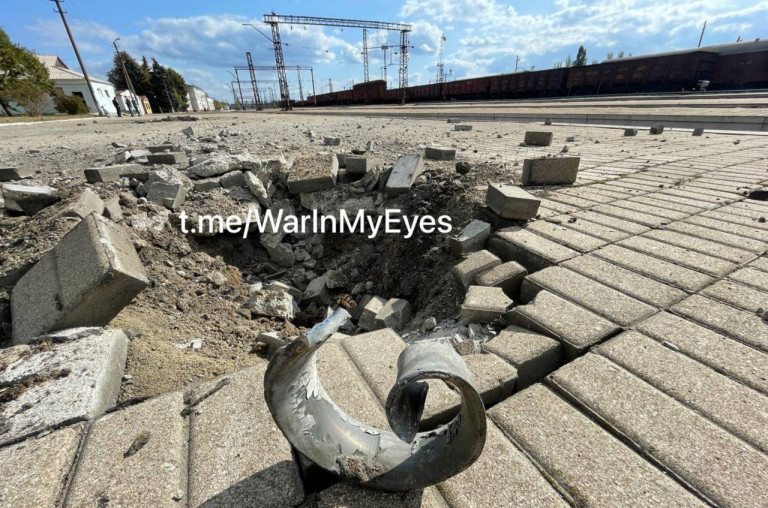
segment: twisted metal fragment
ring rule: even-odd
[[[378,429],[357,421],[337,406],[326,393],[318,377],[315,359],[316,351],[350,316],[340,308],[332,316],[278,351],[270,362],[265,377],[265,397],[273,417],[281,431],[296,449],[321,467],[347,480],[372,488],[395,491],[425,488],[459,473],[471,465],[482,452],[486,435],[486,421],[483,403],[473,383],[473,376],[460,356],[451,347],[435,343],[418,343],[409,345],[399,357],[397,382],[390,392],[386,404],[386,415],[393,431]],[[461,411],[451,422],[428,432],[417,432],[428,389],[426,379],[443,380],[461,394]]]

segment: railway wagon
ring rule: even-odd
[[[740,89],[747,88],[751,89],[768,87],[768,41],[757,40],[752,42],[742,43],[741,52],[733,52],[725,50],[719,54],[710,78],[710,89],[720,90],[725,89]]]
[[[490,77],[484,77],[474,78],[445,82],[443,85],[443,92],[445,99],[451,100],[452,99],[462,100],[477,99],[483,99],[488,98]]]
[[[443,84],[439,83],[432,83],[432,84],[412,86],[407,89],[406,92],[408,100],[416,102],[423,101],[433,101],[442,99],[443,91]]]
[[[570,69],[567,85],[567,95],[668,91],[692,90],[696,88],[699,81],[709,79],[718,58],[716,53],[708,51],[688,51],[671,53],[647,57],[638,57],[624,58]]]
[[[489,77],[489,99],[505,98],[542,97],[561,95],[565,89],[569,69],[551,69],[540,71],[496,75]]]
[[[381,102],[384,97],[386,86],[386,82],[383,80],[374,80],[353,85],[352,92],[353,100],[355,104],[374,103]]]

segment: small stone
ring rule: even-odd
[[[455,166],[457,173],[464,175],[468,174],[469,173],[471,169],[471,165],[469,162],[463,161],[458,161]]]

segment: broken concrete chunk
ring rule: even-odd
[[[427,159],[438,160],[455,160],[456,150],[451,148],[437,147],[427,147],[425,150],[425,156]]]
[[[650,132],[648,132],[652,135],[659,135],[663,133],[665,127],[661,124],[656,124],[652,126],[651,125]]]
[[[204,192],[215,189],[221,187],[221,182],[220,178],[212,178],[208,179],[200,180],[195,181],[193,190],[196,192]]]
[[[288,342],[280,337],[280,333],[276,331],[272,331],[268,332],[261,332],[258,336],[256,340],[258,342],[266,345],[270,356],[278,349],[282,347],[288,343]]]
[[[475,277],[475,284],[482,286],[500,287],[510,298],[517,298],[520,292],[520,288],[523,280],[528,273],[527,269],[515,261],[510,261],[501,264],[484,273],[480,274]]]
[[[697,136],[695,137],[702,136],[704,132],[704,129],[702,128],[695,128],[692,133],[692,136]]]
[[[544,185],[571,184],[576,181],[580,159],[577,157],[554,157],[550,158],[526,159],[524,163],[522,179],[523,185]]]
[[[59,197],[57,189],[46,186],[30,186],[15,184],[3,184],[2,189],[2,193],[5,209],[9,211],[31,216],[58,201]]]
[[[348,173],[353,174],[366,174],[373,165],[373,160],[367,157],[361,156],[347,156],[345,159],[346,168]]]
[[[376,315],[374,320],[377,328],[390,328],[396,331],[401,330],[407,323],[411,316],[411,308],[409,302],[403,299],[392,298],[385,303]]]
[[[462,231],[455,237],[448,238],[449,247],[452,255],[456,257],[460,257],[466,254],[480,250],[484,248],[487,239],[491,233],[491,226],[486,222],[479,220],[474,220],[462,229]]]
[[[188,160],[187,155],[182,152],[164,152],[162,153],[150,153],[147,157],[147,162],[150,164],[170,165],[175,164],[185,164]]]
[[[17,344],[29,342],[32,338],[53,330],[83,326],[103,326],[109,323],[149,282],[127,231],[103,217],[93,214],[86,217],[76,226],[50,251],[19,280],[11,295],[11,302],[13,325],[13,342]]]
[[[250,171],[247,171],[242,173],[246,185],[250,191],[262,206],[269,209],[272,206],[268,191],[260,179]]]
[[[84,170],[84,174],[88,183],[112,182],[116,182],[123,178],[129,178],[138,180],[144,182],[149,178],[149,171],[144,167],[138,164],[124,164],[122,165],[116,165],[98,168],[89,168]]]
[[[209,178],[219,176],[229,172],[239,167],[238,163],[226,157],[213,157],[215,158],[206,159],[198,163],[193,165],[186,169],[186,173],[190,178],[199,179]]]
[[[471,131],[473,127],[472,125],[464,124],[457,124],[453,127],[455,131]]]
[[[157,153],[170,152],[176,152],[180,151],[180,147],[175,146],[171,143],[165,143],[160,145],[150,146],[147,147],[147,151],[153,154]]]
[[[334,188],[336,184],[336,180],[338,172],[338,160],[335,154],[325,154],[299,159],[295,163],[292,171],[288,177],[287,184],[289,191],[294,194],[309,193]]]
[[[120,221],[123,217],[122,210],[120,206],[120,200],[119,196],[113,196],[104,201],[104,208],[103,215],[108,218],[114,222]]]
[[[632,137],[637,135],[638,134],[638,130],[633,128],[628,128],[624,130],[624,136],[627,137]]]
[[[501,260],[497,256],[486,250],[482,250],[469,254],[466,259],[453,267],[452,272],[463,286],[467,289],[472,283],[476,276],[489,270],[501,264]]]
[[[343,153],[337,153],[336,155],[338,162],[340,168],[345,168],[346,166],[346,159],[348,155],[349,154]]]
[[[324,137],[323,143],[327,146],[339,146],[341,142],[341,138],[335,137]]]
[[[550,146],[552,142],[553,138],[553,132],[527,131],[525,134],[524,141],[525,145],[534,146]]]
[[[271,260],[275,262],[278,266],[287,267],[293,266],[296,262],[296,257],[290,245],[285,243],[281,243],[269,244],[262,241],[261,242],[269,254]],[[266,235],[262,234],[262,239]]]
[[[502,289],[497,287],[475,286],[470,286],[468,290],[461,308],[461,317],[463,323],[490,323],[502,316],[514,302],[507,296]]]
[[[502,218],[520,220],[527,220],[536,217],[541,200],[519,187],[502,184],[489,184],[486,197],[486,203],[489,208]]]
[[[234,170],[228,173],[227,173],[221,177],[220,182],[221,186],[225,188],[240,187],[246,187],[246,182],[243,171],[238,170]]]
[[[186,197],[186,190],[179,173],[172,169],[163,169],[152,172],[145,185],[147,200],[161,205],[171,210],[177,210],[183,203]]]
[[[362,310],[357,324],[366,331],[372,331],[378,329],[378,326],[376,322],[376,317],[387,302],[387,300],[377,296],[373,296],[362,306]]]
[[[0,182],[12,181],[17,180],[33,177],[35,172],[31,168],[24,169],[20,169],[11,167],[3,168],[0,167]]]
[[[183,131],[180,131],[189,137],[191,137],[195,135],[195,130],[192,126],[188,126],[181,130]]]
[[[34,342],[45,341],[49,346],[39,348],[26,345],[19,345],[0,351],[0,361],[5,367],[0,375],[0,385],[5,388],[3,404],[0,404],[0,420],[4,421],[0,434],[0,444],[56,427],[64,423],[95,418],[114,405],[118,397],[128,349],[128,339],[122,331],[117,329],[77,328],[58,333],[55,337],[35,337]]]
[[[289,320],[294,319],[294,301],[292,296],[288,293],[283,291],[263,290],[258,290],[253,293],[248,301],[242,307],[250,312],[252,317],[262,316],[273,317]]]
[[[281,291],[289,293],[294,299],[297,302],[301,300],[303,296],[303,292],[295,287],[278,281],[274,281],[265,285],[263,289],[277,291]]]
[[[415,180],[424,171],[423,160],[421,154],[409,154],[399,157],[396,161],[386,184],[385,192],[387,196],[392,197],[408,191]]]
[[[302,303],[308,303],[306,304],[314,303],[318,305],[327,305],[330,301],[331,296],[327,286],[325,277],[318,277],[311,281],[303,293]]]
[[[101,199],[96,193],[89,189],[85,189],[77,199],[69,203],[62,213],[63,216],[84,218],[92,213],[95,213],[99,215],[103,214],[105,205]]]

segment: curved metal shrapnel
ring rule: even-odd
[[[281,431],[296,449],[321,467],[345,479],[368,487],[394,491],[424,488],[444,480],[466,469],[479,457],[484,446],[486,434],[485,410],[481,398],[474,385],[473,376],[462,359],[451,347],[436,343],[416,343],[408,346],[399,357],[397,382],[390,392],[386,404],[386,415],[393,431],[378,429],[357,421],[337,406],[326,393],[318,377],[315,359],[316,351],[350,316],[345,310],[339,309],[332,316],[289,344],[278,350],[270,362],[265,377],[265,397],[273,417]],[[461,411],[452,421],[436,429],[425,432],[417,431],[428,389],[426,379],[443,380],[461,394]]]

